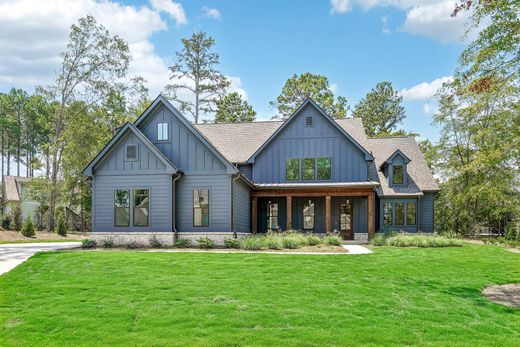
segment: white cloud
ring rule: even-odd
[[[336,93],[338,89],[338,84],[334,83],[329,86],[329,90],[334,94],[336,94]]]
[[[412,87],[407,89],[406,88],[400,91],[401,95],[405,101],[422,100],[426,100],[434,96],[435,94],[444,83],[449,82],[453,80],[453,76],[446,76],[436,79],[431,82],[423,82]]]
[[[152,7],[159,12],[165,12],[169,14],[171,18],[175,20],[177,25],[183,25],[188,23],[187,19],[183,8],[181,4],[174,2],[170,0],[150,0]]]
[[[388,22],[390,17],[389,15],[384,15],[386,16],[381,17],[382,29],[382,33],[387,35],[391,34],[391,31],[388,26]]]
[[[350,11],[351,9],[351,1],[349,0],[332,0],[330,1],[331,5],[331,13],[345,13]]]
[[[236,92],[240,95],[241,95],[244,100],[247,100],[248,96],[246,91],[243,89],[242,84],[240,77],[234,76],[226,76],[231,82],[229,89],[229,92]]]
[[[205,17],[213,18],[219,20],[220,20],[221,16],[221,14],[219,10],[215,8],[211,8],[204,6],[202,9],[204,18]]]

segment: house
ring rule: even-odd
[[[414,138],[410,137],[367,138],[361,120],[356,118],[334,120],[309,98],[286,120],[228,124],[192,124],[163,97],[159,96],[134,123],[126,123],[83,171],[91,179],[93,204],[92,238],[98,239],[115,234],[119,240],[139,240],[146,242],[152,233],[164,241],[171,243],[174,237],[196,239],[203,235],[219,240],[224,238],[278,230],[297,230],[324,234],[338,231],[345,239],[366,240],[377,231],[392,229],[410,232],[432,232],[434,228],[433,198],[439,189]]]
[[[30,217],[34,220],[39,204],[39,203],[30,199],[28,190],[28,186],[31,178],[14,176],[4,176],[4,181],[2,182],[1,193],[2,191],[1,210],[3,215],[12,215],[18,205],[21,209],[23,221],[28,217]]]

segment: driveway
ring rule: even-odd
[[[81,246],[81,242],[50,242],[48,243],[31,243],[9,244],[0,244],[0,275],[9,271],[29,258],[37,252],[50,251],[64,249],[76,248]]]

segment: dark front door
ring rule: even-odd
[[[352,227],[352,204],[351,200],[347,200],[344,202],[340,203],[339,210],[339,218],[340,234],[343,239],[348,240],[353,240],[354,238]]]

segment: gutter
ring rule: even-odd
[[[178,237],[178,232],[176,228],[176,181],[180,179],[182,175],[182,171],[179,171],[173,176],[172,185],[172,227],[174,234],[174,241],[176,241]]]

